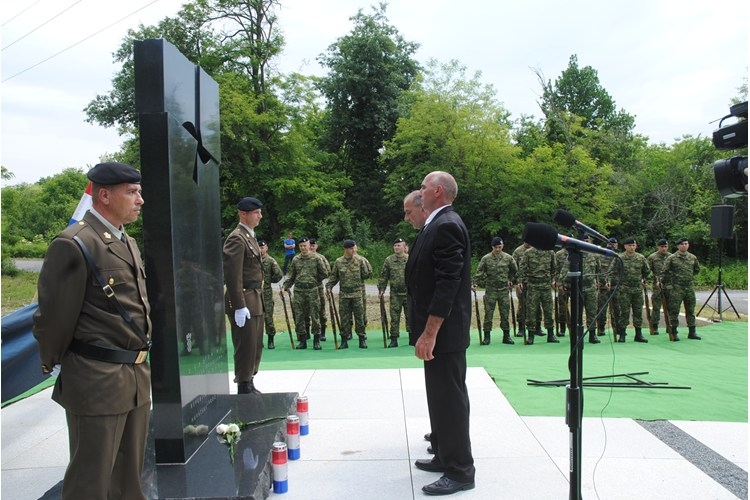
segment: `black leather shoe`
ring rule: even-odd
[[[250,382],[249,383],[250,394],[263,394],[254,386],[254,382],[252,378]]]
[[[431,433],[426,433],[424,436],[425,441],[431,441]]]
[[[461,482],[455,481],[445,476],[443,476],[438,480],[421,488],[423,492],[428,495],[449,495],[460,491],[473,489],[475,486],[475,481],[467,482]]]
[[[268,340],[268,349],[271,350],[275,349],[275,343],[273,337],[269,337]]]
[[[433,459],[419,459],[415,461],[415,467],[421,470],[429,472],[445,472],[445,467],[441,464],[437,462]]]
[[[433,455],[435,454],[433,448],[430,446],[428,446],[426,450],[428,454],[432,454]]]
[[[238,394],[250,394],[251,392],[251,387],[249,382],[241,382],[237,384],[238,386]]]

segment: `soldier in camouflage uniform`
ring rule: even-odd
[[[586,252],[581,252],[582,256],[580,288],[586,319],[585,326],[589,336],[589,342],[596,345],[601,341],[597,338],[595,324],[592,323],[597,313],[597,283],[600,272],[598,255]],[[566,249],[564,261],[560,262],[557,281],[562,287],[569,297],[570,283],[570,278],[568,275],[570,264],[568,258],[568,253]],[[590,235],[586,235],[584,239],[586,242],[591,243],[592,239]]]
[[[264,304],[264,319],[268,345],[268,349],[275,349],[274,338],[276,331],[274,323],[274,300],[272,287],[272,283],[278,283],[283,276],[281,268],[273,257],[268,254],[268,248],[265,240],[258,240],[258,244],[261,252],[261,265],[264,277],[263,281],[262,296]]]
[[[651,316],[651,330],[653,335],[659,335],[658,329],[660,322],[661,313],[663,302],[662,295],[662,291],[657,284],[663,268],[666,259],[669,255],[668,248],[668,240],[662,239],[657,242],[657,251],[651,254],[646,258],[652,275]],[[664,314],[667,315],[668,313],[665,309]]]
[[[484,336],[481,342],[482,345],[489,345],[491,341],[491,332],[495,308],[499,308],[500,316],[500,326],[503,333],[502,344],[515,344],[510,335],[509,315],[510,303],[509,290],[512,286],[518,270],[516,263],[510,255],[502,251],[504,246],[503,240],[499,237],[494,237],[491,241],[492,251],[481,258],[472,285],[473,290],[480,286],[485,288],[484,301],[484,309],[485,313],[483,324]]]
[[[525,313],[526,309],[524,301],[524,294],[519,292],[517,295],[517,307],[516,316],[519,328],[516,336],[523,337],[525,332]],[[512,257],[518,267],[520,265],[522,254],[531,246],[525,242],[516,248],[512,253]]]
[[[632,237],[624,239],[625,252],[619,254],[623,267],[622,279],[616,297],[619,316],[615,316],[616,326],[617,342],[626,342],[626,329],[632,313],[632,321],[635,331],[634,341],[647,344],[648,340],[642,336],[643,297],[643,291],[650,273],[646,257],[636,251],[638,242]],[[619,265],[614,258],[609,271],[610,276],[616,275]]]
[[[339,312],[341,323],[341,338],[340,349],[348,349],[348,342],[352,337],[352,322],[359,339],[359,348],[367,348],[364,312],[364,302],[363,291],[364,281],[372,276],[372,268],[367,259],[356,254],[356,243],[352,240],[345,240],[343,245],[344,249],[344,255],[336,260],[332,267],[326,286],[330,293],[334,286],[339,283]]]
[[[305,318],[309,317],[313,336],[313,346],[315,350],[320,350],[320,304],[318,288],[320,284],[326,277],[326,268],[321,259],[310,251],[309,239],[303,236],[298,243],[299,252],[295,255],[290,264],[288,271],[288,277],[283,286],[284,291],[288,291],[294,285],[294,295],[292,300],[294,307],[294,316],[296,333],[299,341],[296,349],[307,349],[307,340],[310,336],[305,327]]]
[[[613,276],[609,276],[608,271],[612,267],[612,263],[617,257],[611,256],[599,255],[599,267],[604,274],[599,281],[597,301],[597,306],[600,311],[600,315],[597,321],[597,335],[601,336],[605,335],[606,324],[608,317],[608,309],[611,310],[611,314],[612,318],[617,318],[617,299],[615,295],[607,304],[606,302],[610,294],[610,281]],[[618,242],[616,238],[612,237],[606,247],[616,253],[618,248]],[[615,328],[614,323],[611,327]]]
[[[518,274],[519,288],[521,293],[526,292],[526,316],[525,320],[527,332],[527,344],[533,345],[535,333],[542,328],[535,326],[542,323],[539,316],[541,306],[545,327],[547,331],[547,343],[559,343],[554,332],[553,308],[551,288],[553,284],[553,279],[557,276],[555,266],[555,253],[551,250],[540,250],[532,246],[525,251],[522,256]]]
[[[394,253],[386,258],[382,267],[378,285],[379,296],[383,296],[388,285],[390,282],[390,295],[389,299],[390,313],[390,342],[388,346],[390,348],[398,347],[398,340],[400,333],[400,329],[401,311],[403,310],[406,322],[407,333],[409,328],[409,324],[407,306],[407,295],[405,279],[405,267],[408,256],[405,252],[406,244],[402,238],[397,238],[393,244]]]
[[[326,296],[323,282],[321,281],[318,288],[320,299],[320,314],[321,332],[320,341],[326,341],[327,318],[326,309]],[[309,238],[311,252],[322,260],[326,269],[326,277],[330,272],[330,265],[325,257],[318,252],[318,244],[316,238]],[[309,318],[305,330],[309,332]]]
[[[698,340],[702,338],[696,334],[695,311],[696,301],[694,287],[694,276],[699,273],[700,267],[696,256],[689,252],[689,242],[687,238],[680,238],[677,242],[677,251],[669,256],[665,261],[658,284],[666,295],[669,318],[672,331],[671,341],[679,341],[677,328],[679,323],[679,314],[680,306],[684,305],[687,326],[689,332],[687,339]]]

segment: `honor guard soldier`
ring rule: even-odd
[[[481,345],[490,345],[494,310],[499,307],[500,319],[500,326],[503,333],[502,344],[515,344],[510,335],[509,313],[510,307],[509,290],[513,284],[518,268],[511,255],[503,252],[504,243],[500,237],[494,237],[491,241],[491,252],[483,256],[478,265],[472,289],[476,290],[477,285],[485,288],[484,301],[484,319],[483,323],[484,335]]]
[[[147,297],[144,266],[136,241],[125,233],[124,226],[137,220],[143,201],[141,194],[141,174],[132,166],[119,163],[99,163],[86,174],[92,183],[92,206],[79,222],[68,226],[50,243],[38,281],[38,309],[34,316],[33,333],[38,342],[43,372],[58,376],[51,397],[65,409],[68,431],[70,456],[62,487],[62,500],[121,498],[146,500],[140,486],[150,419],[150,369],[147,358],[151,342],[152,325],[149,318],[150,307]]]
[[[372,274],[372,268],[366,258],[356,254],[356,244],[352,239],[348,239],[343,242],[344,255],[334,262],[326,287],[331,292],[334,286],[340,283],[339,290],[339,313],[341,321],[341,349],[348,348],[348,340],[352,340],[352,323],[358,336],[360,348],[367,348],[364,309],[364,302],[363,289],[365,280],[370,278]]]
[[[667,239],[662,239],[657,242],[657,250],[648,256],[647,260],[652,277],[652,293],[651,300],[652,304],[651,319],[651,329],[653,335],[658,335],[658,331],[660,322],[662,307],[664,303],[662,298],[663,294],[661,289],[658,285],[659,277],[661,275],[666,259],[669,255],[669,245]],[[665,317],[668,313],[666,310],[664,310]]]
[[[309,319],[311,331],[313,335],[313,347],[316,351],[321,349],[320,340],[320,314],[321,306],[318,288],[320,284],[326,277],[327,268],[320,256],[311,252],[309,238],[304,237],[299,240],[299,253],[292,259],[288,272],[288,277],[283,286],[284,291],[288,292],[294,285],[294,294],[292,300],[296,333],[299,341],[296,349],[307,349],[307,341],[310,336],[306,329],[306,323]]]
[[[258,245],[261,252],[261,262],[264,278],[263,285],[264,320],[268,349],[275,349],[274,337],[276,332],[274,321],[274,299],[272,287],[272,283],[277,283],[283,278],[283,273],[278,263],[273,257],[268,254],[268,247],[266,240],[258,240]]]
[[[650,273],[646,257],[637,252],[637,241],[632,237],[628,237],[622,242],[626,250],[619,255],[623,265],[623,275],[616,297],[620,316],[615,316],[616,326],[617,342],[626,342],[626,329],[632,312],[632,321],[635,331],[634,341],[647,344],[648,340],[642,336],[643,290]],[[617,273],[615,265],[619,266],[614,258],[608,275],[613,276]]]
[[[665,261],[660,278],[660,284],[666,295],[667,299],[669,319],[672,330],[672,341],[679,341],[677,328],[679,323],[679,314],[680,306],[684,305],[685,316],[688,329],[688,339],[695,340],[702,340],[696,333],[695,308],[696,303],[694,285],[694,276],[700,272],[700,266],[696,256],[688,251],[690,241],[686,238],[680,238],[677,242],[677,251],[669,256]]]
[[[403,310],[405,318],[406,328],[408,333],[408,315],[405,276],[405,268],[408,257],[406,253],[406,242],[401,238],[397,238],[393,244],[394,253],[386,258],[382,267],[378,285],[379,296],[383,296],[388,285],[390,282],[390,295],[389,299],[390,317],[390,342],[388,346],[390,348],[398,347],[398,340],[400,333],[400,329],[401,311]]]

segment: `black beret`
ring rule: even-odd
[[[316,244],[317,242],[316,238],[309,238],[310,245],[311,244]]]
[[[618,243],[618,240],[616,238],[612,237],[611,237],[608,239],[609,243]]]
[[[260,238],[257,242],[259,246],[267,246],[267,242],[265,240],[261,239]]]
[[[666,239],[660,239],[657,243],[658,246],[668,246],[668,240]]]
[[[684,243],[682,242],[687,242],[689,241],[688,238],[684,237],[677,239],[677,244]]]
[[[258,209],[262,207],[262,203],[257,199],[253,197],[246,197],[241,199],[237,205],[237,209],[241,211],[252,211]]]
[[[498,237],[493,237],[491,241],[491,246],[495,246],[503,244],[503,242],[502,238]]]
[[[623,242],[623,244],[636,244],[636,241],[634,237],[627,237]]]
[[[96,164],[87,174],[88,179],[99,185],[108,186],[126,183],[140,184],[141,180],[141,173],[131,165],[114,162]]]
[[[405,241],[404,239],[399,237],[400,238],[396,238],[393,243],[394,245],[398,243],[405,243]]]
[[[307,237],[303,237],[297,242],[299,243],[310,242],[310,239]]]
[[[356,244],[354,240],[348,239],[343,241],[343,248],[352,248],[357,245]]]

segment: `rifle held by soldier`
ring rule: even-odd
[[[384,348],[387,348],[388,323],[388,319],[386,311],[384,295],[379,293],[380,310],[381,320],[381,324],[383,336],[383,344]]]
[[[647,290],[645,283],[642,285],[644,297],[644,302],[646,310],[646,318],[649,326],[649,330],[651,335],[655,335],[656,334],[654,326],[652,323],[651,306],[648,295]]]
[[[516,336],[517,329],[516,320],[515,306],[514,302],[513,295],[512,285],[507,288],[509,289],[510,303],[511,318],[514,336]]]
[[[334,313],[333,296],[331,290],[326,290],[325,294],[328,300],[329,312],[331,319],[331,324],[334,340],[335,349],[337,350],[339,349],[339,345],[337,337],[337,318]]]
[[[280,294],[283,306],[284,314],[291,345],[293,351],[296,349],[292,332],[291,325],[288,314],[287,306],[283,288],[280,289]],[[291,295],[290,298],[291,301]]]
[[[329,290],[330,304],[331,302],[332,310],[333,320],[336,324],[338,328],[339,332],[341,332],[341,323],[338,311],[335,302],[332,290]],[[342,340],[347,340],[343,338],[343,333],[341,333],[342,337]],[[338,345],[336,348],[338,349]]]

